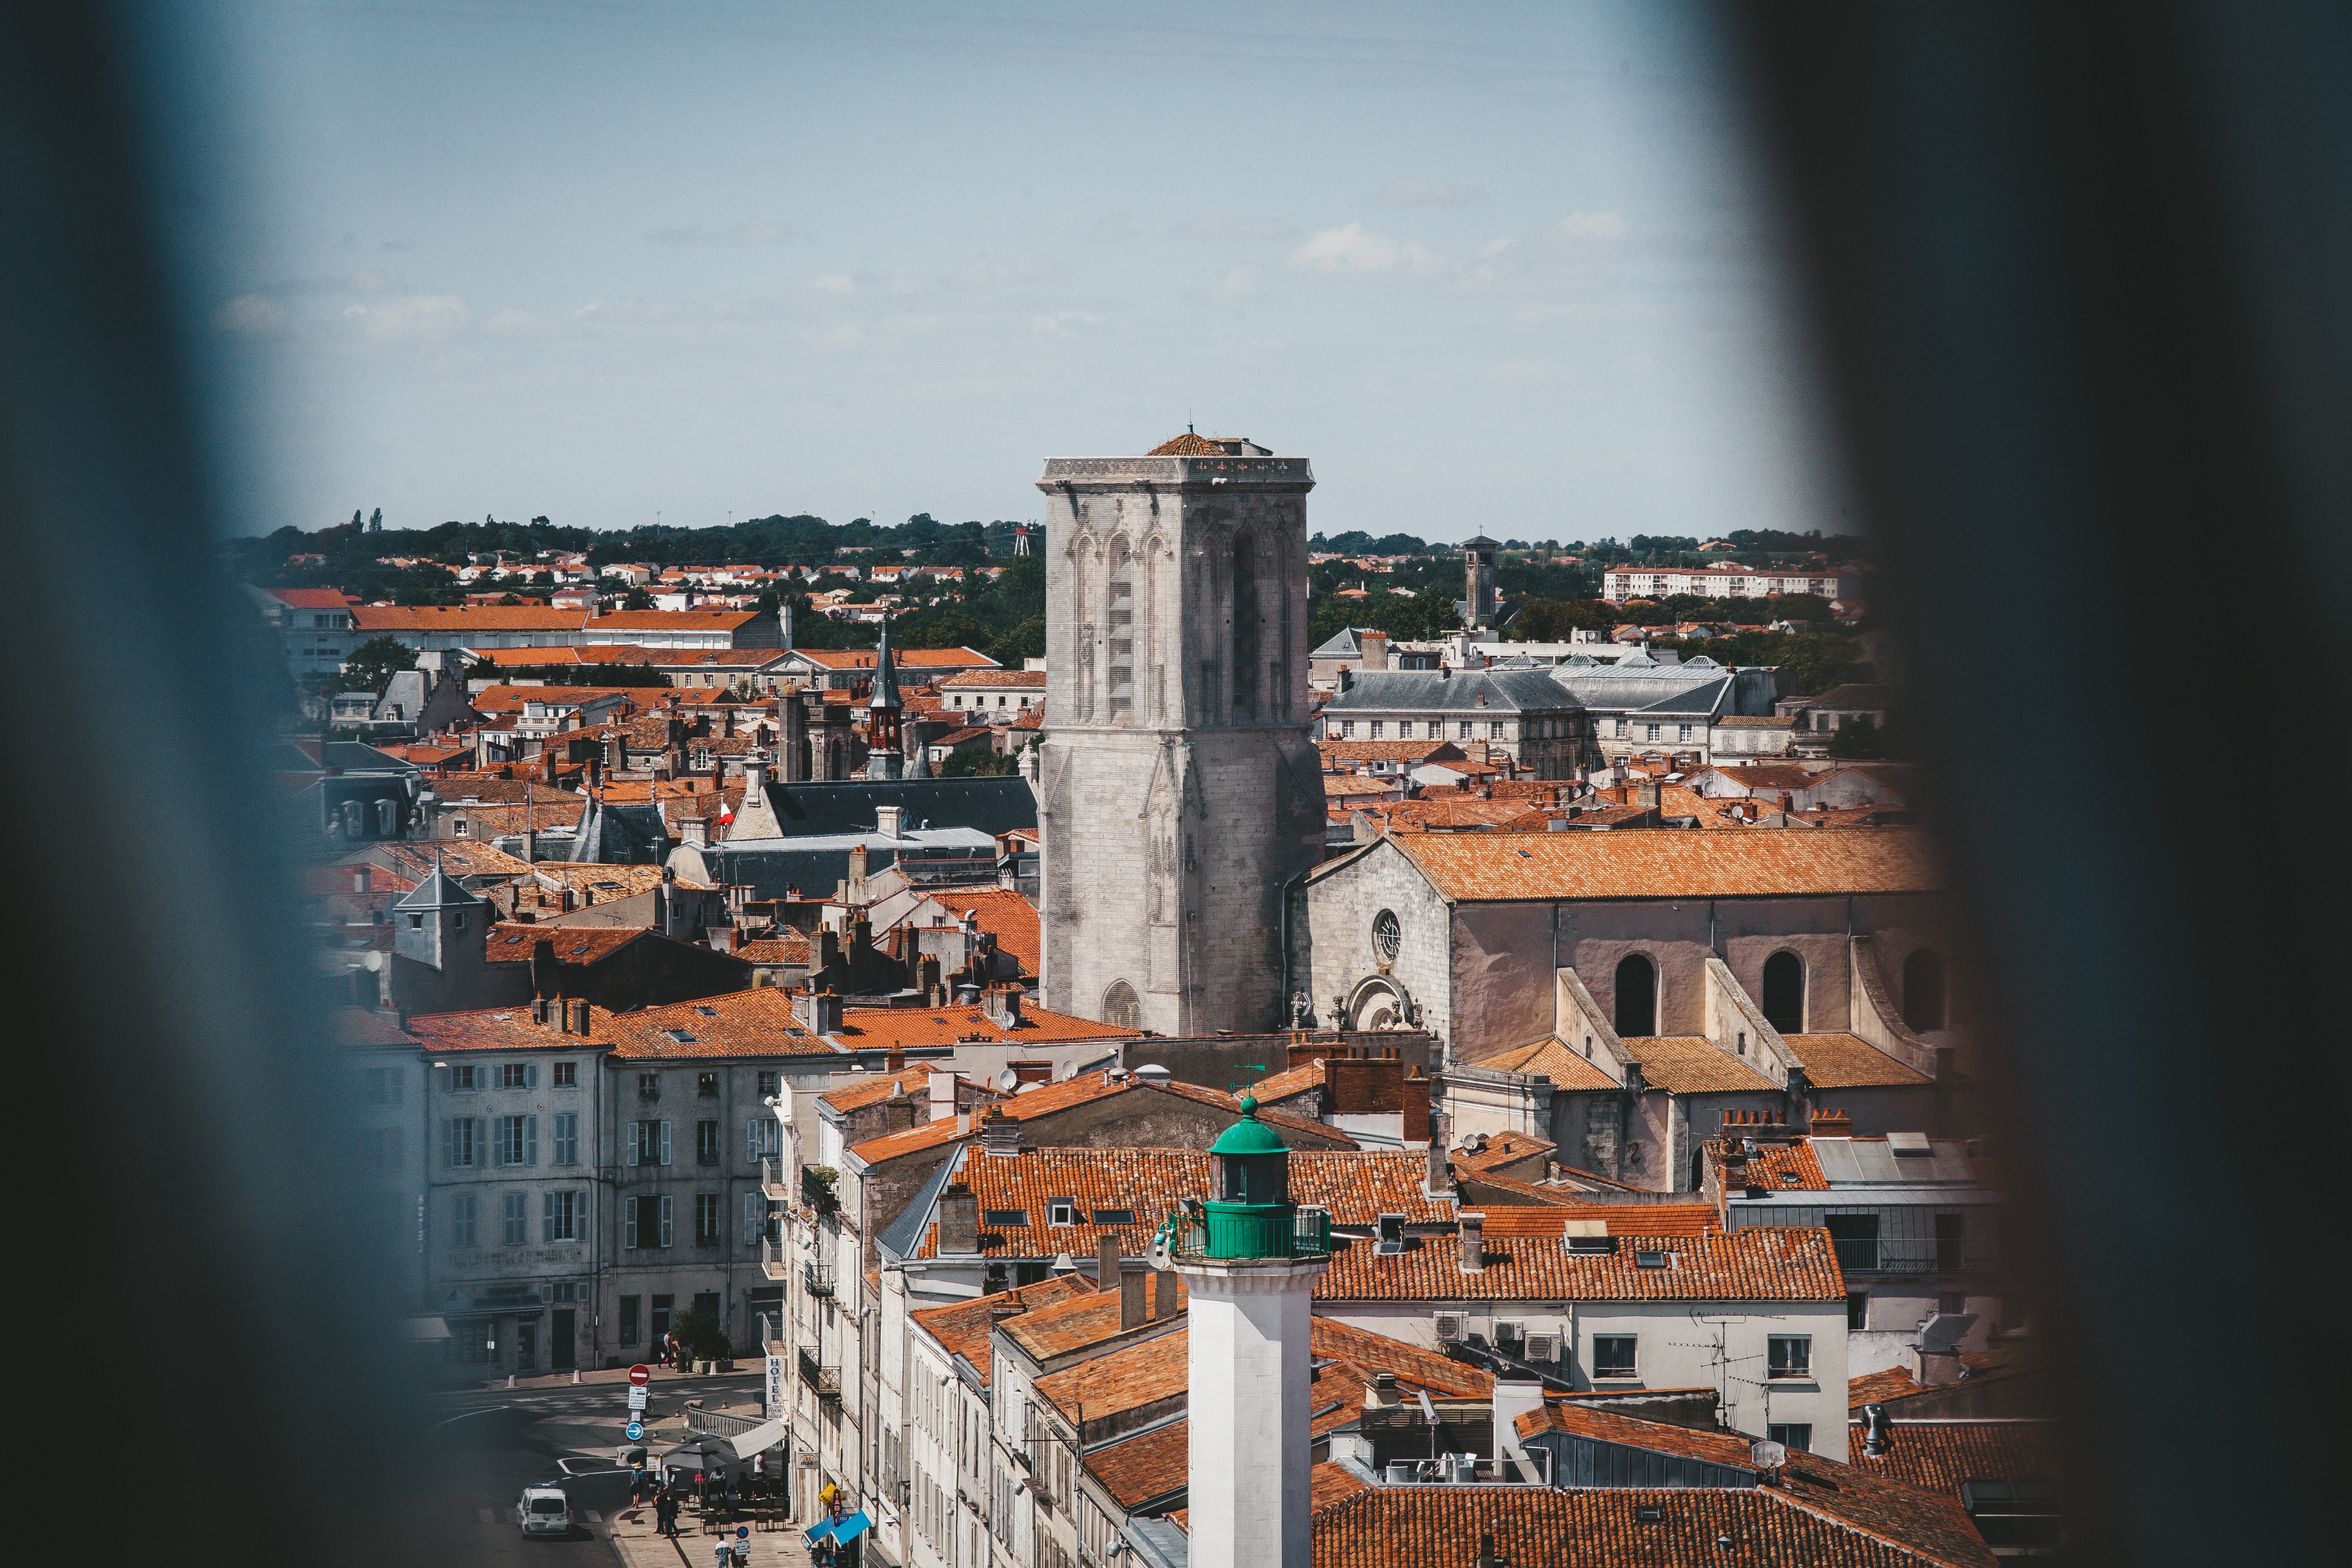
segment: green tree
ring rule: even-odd
[[[732,1356],[731,1347],[715,1315],[696,1306],[690,1306],[672,1315],[671,1333],[691,1358],[715,1360]]]
[[[1509,633],[1514,639],[1543,643],[1566,642],[1572,629],[1606,631],[1615,623],[1612,607],[1595,599],[1538,601],[1525,605],[1512,622]]]
[[[633,587],[627,591],[623,602],[623,608],[627,611],[649,611],[655,607],[652,598],[642,588]]]
[[[1022,668],[1026,659],[1045,657],[1046,628],[1044,615],[1030,615],[999,633],[990,642],[985,650],[999,664],[1010,669]]]
[[[380,534],[383,530],[383,512],[380,507],[372,513],[368,526],[368,531]]]
[[[1842,726],[1833,733],[1827,747],[1828,756],[1846,759],[1871,759],[1883,758],[1888,755],[1884,737],[1869,716],[1857,716]]]
[[[1018,772],[1019,758],[1017,754],[1002,754],[974,747],[950,753],[940,768],[939,774],[942,778],[1008,776]]]
[[[332,683],[332,691],[378,691],[391,674],[415,667],[417,653],[387,635],[370,640],[353,651]]]

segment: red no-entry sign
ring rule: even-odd
[[[629,1383],[634,1386],[644,1387],[649,1383],[650,1375],[648,1367],[642,1364],[630,1366],[627,1375]]]

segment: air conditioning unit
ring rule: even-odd
[[[1553,1333],[1537,1333],[1527,1335],[1524,1358],[1530,1362],[1549,1363],[1558,1360],[1559,1336]]]
[[[1494,1340],[1498,1343],[1519,1342],[1525,1338],[1523,1322],[1511,1320],[1497,1320],[1494,1324]]]
[[[1438,1313],[1434,1320],[1436,1339],[1443,1343],[1461,1343],[1465,1331],[1465,1319],[1463,1313]]]

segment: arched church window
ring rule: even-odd
[[[1640,1038],[1656,1034],[1657,1003],[1657,969],[1647,956],[1635,953],[1623,958],[1616,968],[1614,979],[1614,1026],[1620,1038]]]
[[[1245,535],[1234,541],[1232,578],[1233,666],[1233,721],[1238,723],[1255,722],[1258,716],[1261,614],[1253,541]]]
[[[1766,1019],[1776,1030],[1785,1034],[1803,1031],[1805,977],[1803,962],[1795,953],[1784,950],[1769,956],[1763,968],[1761,1006]]]
[[[1939,955],[1932,949],[1923,947],[1914,951],[1906,960],[1903,974],[1903,1014],[1905,1022],[1915,1033],[1944,1029],[1946,1014],[1945,968]]]
[[[1133,987],[1124,980],[1114,981],[1103,996],[1101,1020],[1114,1027],[1128,1029],[1140,1029],[1142,1025],[1142,1011],[1139,998]]]
[[[1401,922],[1391,910],[1381,910],[1372,922],[1372,943],[1379,959],[1385,963],[1392,963],[1397,957],[1401,945]]]

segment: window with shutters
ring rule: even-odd
[[[499,1069],[499,1086],[502,1089],[520,1089],[531,1087],[535,1073],[532,1063],[502,1063]]]
[[[551,1164],[557,1166],[573,1166],[579,1163],[579,1113],[563,1113],[553,1117],[551,1153]]]
[[[671,1124],[667,1121],[642,1120],[630,1124],[631,1135],[628,1141],[628,1164],[668,1166],[671,1162]]]
[[[695,1194],[695,1230],[694,1244],[698,1247],[719,1245],[720,1237],[720,1197],[717,1193]]]
[[[548,1242],[583,1240],[583,1217],[584,1209],[584,1194],[568,1190],[542,1194],[542,1240]]]
[[[528,1193],[509,1192],[503,1195],[501,1245],[519,1246],[528,1243]]]
[[[721,1157],[720,1123],[713,1118],[697,1122],[697,1161],[698,1165],[710,1166],[719,1164]]]
[[[766,1226],[769,1210],[769,1201],[760,1192],[753,1191],[743,1194],[742,1239],[745,1247],[758,1247]]]
[[[698,1074],[698,1097],[718,1097],[719,1092],[719,1074],[715,1072],[702,1072]]]
[[[494,1123],[497,1163],[504,1166],[520,1166],[537,1164],[538,1117],[534,1114],[499,1116]]]
[[[482,1088],[482,1070],[474,1064],[454,1065],[448,1069],[450,1089],[455,1092],[471,1092]]]
[[[625,1249],[635,1249],[641,1246],[640,1234],[641,1207],[652,1200],[636,1197],[628,1197],[624,1199],[624,1245]]]
[[[668,1248],[672,1243],[674,1200],[671,1197],[664,1196],[658,1198],[657,1245],[663,1248]]]
[[[778,1095],[781,1083],[780,1072],[772,1071],[761,1071],[757,1073],[757,1092],[763,1099]]]
[[[458,1193],[451,1196],[449,1202],[449,1242],[454,1248],[469,1249],[477,1244],[477,1197],[473,1193]]]
[[[558,1088],[572,1088],[577,1086],[576,1063],[570,1061],[551,1063],[551,1085]]]
[[[449,1168],[472,1168],[480,1163],[479,1132],[480,1119],[461,1117],[445,1120],[443,1124],[444,1166]]]
[[[782,1128],[775,1117],[762,1115],[747,1119],[746,1154],[748,1161],[755,1165],[763,1158],[775,1158],[781,1155]]]

